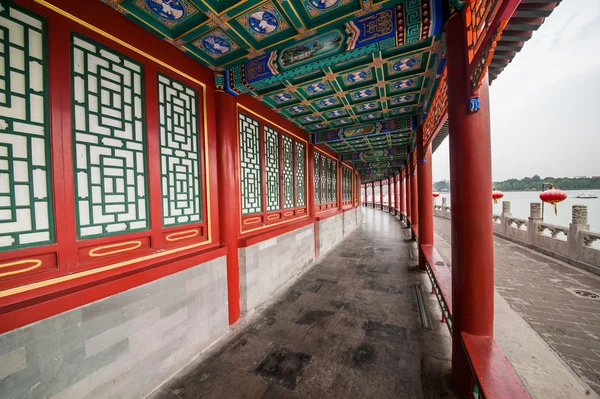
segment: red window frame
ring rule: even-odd
[[[0,266],[5,274],[0,280],[0,307],[79,285],[88,285],[93,282],[182,259],[218,247],[218,227],[212,226],[211,189],[215,182],[209,177],[210,170],[215,172],[215,151],[209,148],[209,141],[214,140],[214,133],[209,134],[207,108],[211,106],[205,101],[208,96],[206,79],[199,75],[178,73],[179,69],[165,63],[159,64],[152,59],[116,42],[110,34],[92,25],[89,29],[43,7],[26,0],[16,0],[17,5],[45,19],[47,24],[48,84],[49,117],[52,175],[52,189],[55,242],[51,244],[0,252]],[[146,126],[146,145],[148,213],[148,230],[77,240],[76,228],[73,153],[71,51],[73,32],[138,62],[143,68]],[[197,105],[203,221],[177,226],[163,227],[158,126],[158,73],[194,88],[198,94]],[[98,25],[104,24],[99,15]],[[114,12],[106,7],[106,12]]]
[[[308,140],[300,137],[263,116],[245,107],[238,103],[236,115],[238,119],[241,113],[259,123],[259,142],[261,166],[261,212],[243,215],[240,202],[240,234],[242,235],[262,230],[274,226],[278,226],[285,223],[309,217],[308,210],[309,193],[308,188],[309,183],[308,168]],[[280,210],[267,211],[267,174],[265,164],[266,157],[265,140],[265,125],[279,134],[280,193]],[[283,139],[284,135],[293,140],[294,208],[284,208],[285,201],[283,185]],[[298,181],[296,167],[297,143],[304,145],[304,160],[305,198],[304,205],[298,207]],[[239,136],[239,124],[236,120],[238,143],[237,148],[238,170],[240,170],[239,153],[240,149]],[[239,181],[239,192],[241,196],[241,181]]]

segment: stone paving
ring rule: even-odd
[[[497,292],[501,294],[515,311],[523,317],[529,324],[596,393],[600,394],[600,296],[595,298],[588,293],[600,294],[600,277],[578,269],[506,240],[495,236],[495,285]],[[435,218],[435,229],[439,236],[450,243],[450,220]],[[575,291],[584,292],[584,296],[577,295]]]
[[[200,398],[431,398],[439,399],[456,397],[449,388],[451,338],[441,319],[435,296],[427,294],[429,286],[426,275],[414,268],[414,243],[403,242],[409,234],[394,217],[380,211],[362,208],[367,215],[362,225],[275,299],[274,303],[229,339],[178,374],[153,395],[154,399]],[[423,328],[414,285],[422,285],[425,302],[431,314],[431,328]]]

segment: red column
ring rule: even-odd
[[[375,193],[374,189],[375,185],[375,182],[373,182],[372,181],[371,186],[372,207],[375,208]]]
[[[398,182],[395,175],[391,178],[392,184],[392,188],[393,208],[393,212],[394,216],[397,212],[396,211],[398,207],[397,189],[398,183]]]
[[[406,214],[406,210],[405,203],[406,205],[405,198],[405,180],[401,172],[399,177],[400,181],[400,185],[399,190],[400,188],[399,197],[399,204],[400,214],[405,216]]]
[[[401,179],[400,175],[398,175],[394,177],[395,181],[394,187],[395,209],[395,214],[397,215],[399,211],[400,206],[399,205],[399,189],[398,187],[401,183]]]
[[[467,51],[463,12],[451,17],[447,25],[447,65],[450,169],[451,185],[452,267],[453,339],[452,375],[456,386],[466,394],[470,389],[470,371],[459,336],[462,332],[483,336],[493,336],[494,294],[494,270],[491,186],[492,179],[488,79],[486,75],[479,92],[480,111],[473,113],[469,112],[470,90],[470,80],[467,73]]]
[[[415,230],[417,227],[419,222],[418,213],[419,206],[418,199],[418,187],[417,183],[418,177],[418,172],[415,167],[415,162],[412,160],[415,156],[415,152],[413,151],[410,158],[411,162],[410,161],[411,181],[411,186],[410,190],[411,194],[411,217],[412,215],[411,224]],[[415,232],[413,229],[413,239],[414,237],[414,232]]]
[[[219,167],[217,168],[218,180],[219,205],[228,212],[219,212],[219,223],[221,243],[227,247],[227,275],[229,324],[233,324],[240,318],[240,297],[238,251],[238,223],[241,218],[240,211],[240,195],[238,190],[239,170],[237,166],[236,157],[238,153],[237,146],[237,118],[234,99],[230,94],[223,92],[216,92],[216,107],[218,115],[217,122],[218,133],[217,138],[217,150]]]
[[[411,199],[412,201],[411,192],[411,183],[412,176],[410,171],[411,167],[410,168],[410,162],[406,166],[406,178],[405,182],[406,200],[406,214],[407,226],[410,226],[411,221],[412,217],[412,212]],[[410,160],[410,155],[409,157],[409,162]]]
[[[394,198],[392,190],[392,180],[388,178],[388,212],[393,212],[394,206],[394,202],[392,201]]]
[[[380,209],[383,210],[383,181],[381,180],[379,181],[380,193]]]
[[[431,145],[423,146],[423,130],[420,126],[417,132],[417,163],[419,208],[419,245],[434,245],[433,209],[432,183]],[[425,259],[421,251],[419,251],[419,264],[422,269],[425,269]]]

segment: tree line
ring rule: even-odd
[[[556,187],[563,190],[585,190],[600,189],[600,176],[588,177],[579,177],[575,178],[561,177],[556,178],[552,177],[545,177],[543,178],[538,175],[531,177],[526,177],[522,179],[510,179],[503,181],[492,183],[497,190],[504,191],[517,191],[534,190],[541,191],[543,183],[551,183]],[[445,189],[449,190],[450,186],[450,181],[445,180],[434,183],[433,188],[437,191],[441,191]]]

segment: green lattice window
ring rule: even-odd
[[[328,158],[327,161],[327,201],[328,203],[333,202],[333,162],[332,160]]]
[[[295,167],[296,171],[296,179],[297,187],[296,191],[297,195],[297,206],[301,207],[306,205],[306,184],[305,177],[306,179],[305,162],[305,145],[300,143],[296,142],[296,163]]]
[[[282,147],[283,169],[284,205],[285,209],[293,208],[295,204],[294,169],[294,161],[293,140],[286,136],[282,136]]]
[[[328,183],[327,164],[327,157],[322,155],[321,158],[321,169],[320,167],[321,173],[321,203],[327,203],[328,201],[328,186],[327,181]]]
[[[158,74],[158,106],[160,149],[163,225],[168,226],[198,222],[202,219],[200,148],[197,111],[198,107],[198,95],[196,90],[166,76]]]
[[[315,200],[316,204],[320,204],[321,202],[321,185],[320,180],[321,182],[320,175],[321,177],[320,168],[320,153],[319,153],[315,151],[314,154],[314,173],[315,195]]]
[[[266,181],[266,189],[267,211],[273,211],[281,209],[280,190],[280,149],[279,138],[280,136],[278,132],[266,126],[264,127],[265,150],[265,159]]]
[[[353,171],[349,169],[348,172],[348,200],[350,201],[353,199],[354,177]]]
[[[350,173],[350,169],[346,168],[347,167],[342,167],[342,197],[343,201],[347,201],[351,199],[351,190]]]
[[[331,202],[333,202],[337,201],[337,163],[333,161],[331,162],[332,170],[331,175],[332,173],[331,180],[332,188],[331,192],[332,192]]]
[[[344,167],[342,167],[342,200],[345,201],[346,201],[347,197],[347,179],[346,168]]]
[[[242,207],[242,214],[248,214],[257,213],[262,211],[262,192],[261,169],[260,150],[259,127],[259,122],[243,114],[239,114],[240,148],[241,193]]]
[[[0,251],[9,250],[54,242],[54,235],[52,214],[49,116],[48,101],[47,49],[46,42],[47,38],[46,21],[6,1],[0,4],[0,209]]]
[[[144,100],[144,77],[142,65],[113,50],[78,35],[72,35],[72,75],[76,212],[78,238],[87,238],[143,230],[149,227],[147,211],[148,207],[146,177],[146,160]]]

